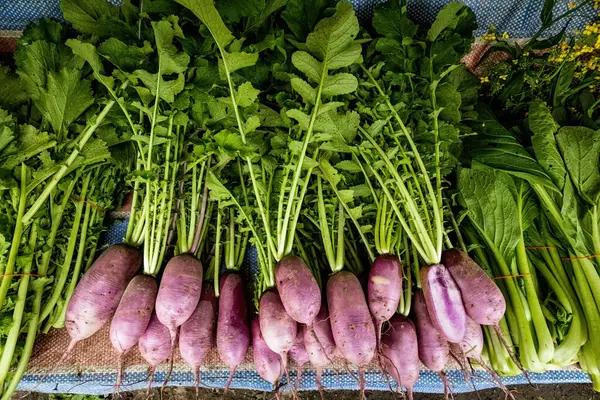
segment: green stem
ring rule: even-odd
[[[23,224],[27,224],[36,213],[46,200],[50,194],[82,151],[86,144],[103,121],[109,112],[115,104],[115,100],[110,100],[106,105],[102,111],[84,131],[84,133],[70,155],[63,163],[57,173],[53,176],[51,181],[46,185],[43,191],[21,220]],[[127,81],[119,88],[124,89],[127,87]]]
[[[218,298],[219,294],[219,277],[221,261],[221,244],[222,222],[222,215],[221,202],[219,199],[217,209],[217,217],[215,229],[216,229],[215,242],[215,254],[213,260],[213,272],[214,276],[213,277],[215,293]]]
[[[526,300],[532,316],[532,321],[536,333],[538,349],[538,356],[541,363],[546,364],[550,362],[554,355],[554,346],[553,339],[545,319],[542,309],[532,277],[533,273],[529,265],[529,260],[526,251],[522,234],[521,239],[518,243],[516,251],[517,264],[519,273],[522,277],[525,288],[526,296]]]
[[[87,192],[91,177],[89,172],[82,181],[82,188],[79,196],[79,200],[76,205],[75,212],[64,259],[60,271],[59,276],[55,278],[55,282],[50,299],[45,304],[41,313],[40,319],[43,321],[51,314],[62,293],[65,284],[70,274],[71,266],[77,242],[83,208],[86,200]],[[48,323],[50,325],[55,321],[52,321]]]
[[[11,283],[13,275],[21,239],[23,232],[23,216],[26,205],[27,169],[26,165],[22,162],[21,167],[21,183],[15,229],[14,230],[8,259],[3,273],[2,282],[0,286],[0,305],[4,305],[5,299]]]
[[[66,305],[69,304],[71,297],[74,292],[79,279],[78,279],[81,273],[81,268],[83,264],[83,258],[86,252],[85,252],[88,230],[90,226],[91,205],[86,205],[79,244],[75,266],[71,275],[71,279],[64,298],[65,300],[59,317],[53,325],[54,328],[63,328],[67,309]],[[47,329],[49,329],[48,325]]]
[[[27,301],[27,295],[29,287],[30,276],[34,259],[36,240],[37,242],[37,222],[34,222],[31,227],[28,248],[27,258],[24,262],[23,274],[18,285],[17,296],[14,307],[11,327],[8,333],[2,349],[2,355],[0,359],[0,388],[3,388],[6,379],[9,373],[19,336],[22,326],[21,326]]]
[[[440,207],[437,206],[438,203],[436,194],[431,183],[428,172],[410,133],[394,107],[391,103],[388,96],[383,90],[379,84],[362,63],[360,64],[362,69],[366,73],[376,89],[385,100],[387,106],[396,121],[400,127],[409,144],[414,158],[421,171],[431,203],[433,206],[433,216],[436,228],[436,233],[435,237],[436,245],[431,244],[431,237],[427,236],[427,241],[424,242],[424,247],[428,248],[432,247],[428,250],[434,252],[426,256],[422,255],[425,261],[430,264],[434,264],[439,263],[441,256],[443,228],[443,224],[442,217],[440,213]],[[420,216],[416,210],[412,210],[415,212],[419,219],[415,221],[419,229],[426,229],[422,226],[423,222]],[[393,173],[397,176],[397,171],[393,169]]]
[[[415,225],[417,235],[415,236],[411,229],[406,224],[402,224],[404,229],[411,234],[411,241],[415,242],[416,236],[420,238],[420,247],[427,250],[421,254],[426,263],[431,264],[439,263],[441,256],[441,251],[438,253],[425,226],[417,207],[404,182],[382,148],[377,143],[369,133],[360,126],[359,131],[368,139],[375,148],[386,165],[388,170],[392,175],[397,186],[411,218]],[[395,200],[390,194],[388,197],[393,206]],[[439,216],[434,212],[434,218],[439,220]]]

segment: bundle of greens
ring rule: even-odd
[[[66,30],[60,23],[41,21],[25,30],[15,57],[17,76],[4,68],[3,73],[20,96],[3,98],[1,106],[13,111],[2,111],[2,192],[4,208],[2,237],[4,243],[0,297],[3,306],[2,355],[0,361],[0,388],[4,398],[9,398],[25,371],[38,332],[63,326],[65,308],[79,276],[92,262],[102,229],[106,212],[116,203],[125,165],[115,131],[99,126],[108,119],[109,104],[103,106],[104,98],[102,92],[94,92],[83,63],[65,44]]]
[[[508,320],[514,340],[518,345],[520,360],[526,368],[544,370],[549,362],[564,366],[577,360],[577,352],[581,364],[598,384],[598,350],[594,339],[598,325],[598,272],[597,257],[600,241],[598,237],[598,202],[600,198],[599,139],[597,131],[584,127],[561,126],[554,120],[548,107],[541,100],[530,103],[528,118],[522,132],[531,144],[531,149],[527,149],[508,131],[492,118],[478,123],[479,135],[468,143],[468,152],[474,163],[472,169],[461,171],[460,191],[465,201],[470,221],[492,253],[500,273],[507,278],[504,282],[514,315],[514,321]],[[487,171],[477,163],[496,169]],[[526,323],[530,318],[534,325]]]

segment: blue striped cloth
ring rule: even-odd
[[[530,37],[539,29],[540,23],[539,16],[544,2],[540,0],[465,0],[462,2],[471,7],[477,16],[479,27],[477,34],[479,36],[486,32],[489,26],[493,25],[501,32],[505,31],[512,37],[521,38]],[[46,17],[58,19],[62,17],[58,0],[0,0],[0,30],[22,30],[28,22]],[[430,22],[441,8],[451,0],[408,0],[408,7],[409,13],[414,20],[420,22]],[[374,5],[386,0],[349,0],[355,7],[360,18],[368,19],[371,15]],[[571,19],[570,28],[579,29],[597,14],[591,5],[584,8]],[[556,16],[562,13],[567,9],[570,0],[559,0],[554,11]],[[547,35],[557,32],[564,26],[560,24],[547,31]],[[119,0],[110,0],[115,4]]]

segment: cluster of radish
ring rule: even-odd
[[[202,285],[203,271],[201,261],[188,254],[177,255],[167,263],[158,288],[155,278],[137,273],[141,263],[141,254],[136,248],[120,244],[106,250],[82,278],[67,308],[66,327],[72,339],[68,353],[76,343],[91,336],[112,318],[110,333],[111,343],[121,357],[137,344],[142,355],[152,368],[172,357],[177,336],[182,357],[193,369],[198,383],[199,370],[214,343],[216,321],[216,345],[220,358],[231,369],[230,384],[234,369],[245,359],[251,336],[255,366],[261,377],[275,385],[286,370],[288,353],[300,367],[309,361],[316,370],[319,389],[321,370],[339,356],[361,371],[361,388],[364,388],[363,371],[377,357],[381,368],[410,393],[419,375],[420,363],[442,374],[451,355],[460,361],[470,359],[484,366],[481,354],[483,343],[481,325],[497,326],[505,311],[504,298],[494,283],[480,267],[464,253],[451,249],[443,253],[443,263],[421,269],[422,291],[415,295],[413,314],[410,319],[396,313],[402,290],[402,268],[398,258],[389,254],[377,257],[370,270],[366,297],[357,276],[347,271],[337,272],[328,279],[326,290],[327,307],[322,300],[321,291],[311,271],[299,257],[286,256],[276,265],[275,272],[277,290],[268,290],[261,297],[258,316],[249,323],[243,281],[239,274],[227,273],[220,280],[219,312],[217,322],[217,301],[211,285]]]

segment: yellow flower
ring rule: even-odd
[[[573,1],[572,1],[568,3],[568,7],[571,9],[575,8],[576,7],[576,3]]]
[[[595,0],[594,3],[594,9],[596,9],[600,8],[600,0]]]
[[[502,38],[507,39],[509,38],[509,34],[505,31],[502,35]]]
[[[527,51],[528,52],[524,52],[523,55],[524,56],[526,57],[529,56],[530,53]]]
[[[489,77],[481,77],[480,79],[481,83],[489,83],[490,81],[489,82]]]
[[[482,127],[485,127],[485,122],[482,122]]]
[[[501,75],[498,77],[502,80],[506,80],[507,79],[507,75]]]

